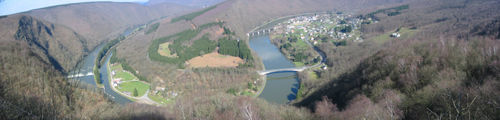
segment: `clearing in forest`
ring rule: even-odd
[[[383,44],[388,41],[391,40],[395,39],[404,40],[413,37],[416,32],[419,31],[416,29],[412,29],[403,27],[395,31],[401,35],[399,38],[395,38],[391,37],[391,34],[395,32],[388,32],[384,34],[382,34],[373,38],[374,41],[379,44]]]
[[[159,45],[158,53],[163,56],[170,57],[177,57],[177,55],[175,54],[172,55],[170,50],[169,47],[170,43],[168,42],[166,42]]]
[[[241,58],[227,55],[222,55],[216,52],[212,52],[212,53],[207,54],[193,58],[186,62],[189,67],[197,68],[206,67],[236,67],[240,64],[244,62],[243,61]]]
[[[121,79],[121,81],[125,81],[138,80],[137,77],[136,77],[131,73],[129,71],[125,71],[122,66],[121,64],[116,64],[118,65],[113,65],[111,66],[112,74],[114,79]]]
[[[125,82],[120,84],[117,88],[119,91],[127,93],[132,96],[135,89],[137,89],[138,94],[139,95],[134,97],[136,97],[143,96],[150,87],[151,86],[143,82],[139,81],[128,81],[130,82]]]

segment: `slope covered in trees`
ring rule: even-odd
[[[154,39],[174,34],[207,21],[213,22],[213,16],[226,16],[221,18],[240,38],[253,27],[275,16],[283,16],[291,14],[326,9],[316,3],[323,4],[328,7],[341,6],[352,9],[380,5],[386,2],[391,3],[395,1],[366,1],[353,5],[356,1],[281,1],[248,1],[238,0],[225,3],[189,21],[181,21],[171,25],[169,20],[159,20],[160,25],[156,31],[131,37],[118,44],[115,61],[125,62],[137,71],[154,82],[153,86],[164,86],[183,94],[169,107],[159,107],[135,104],[122,106],[113,104],[101,92],[67,81],[64,77],[64,71],[71,69],[86,50],[85,38],[65,27],[27,16],[9,16],[0,18],[1,29],[0,50],[0,118],[23,119],[279,119],[441,119],[499,119],[499,102],[500,58],[498,36],[499,1],[493,0],[458,0],[454,1],[438,0],[423,0],[408,2],[409,7],[397,14],[381,13],[373,14],[381,21],[362,26],[365,42],[336,47],[332,44],[319,47],[327,54],[328,71],[319,72],[318,79],[312,80],[308,75],[302,75],[301,86],[305,87],[304,98],[294,102],[297,107],[285,105],[275,105],[259,99],[242,96],[235,96],[222,92],[231,88],[240,89],[259,77],[249,75],[256,71],[250,68],[242,69],[190,69],[178,70],[175,65],[165,64],[149,60],[147,54],[148,47]],[[414,29],[416,33],[411,37],[386,40],[381,42],[374,39],[403,27]],[[236,46],[242,48],[241,44],[222,39],[224,47],[221,51],[231,55],[241,54],[242,50],[235,52]],[[278,5],[307,6],[307,8],[290,11],[272,11]],[[256,18],[252,20],[242,14],[249,15]],[[387,5],[387,9],[401,5]],[[244,11],[254,7],[257,11]],[[365,15],[378,10],[369,10]],[[347,4],[326,4],[334,2]],[[186,42],[184,45],[190,46],[191,42]],[[194,38],[203,36],[190,36]]]
[[[6,43],[13,42],[23,42],[28,43],[32,51],[36,53],[46,62],[51,64],[58,70],[62,72],[66,72],[72,69],[76,64],[83,56],[87,50],[86,43],[86,39],[82,38],[81,36],[70,29],[65,28],[64,26],[58,25],[28,16],[20,15],[12,15],[5,18],[0,19],[1,29],[0,35],[2,36],[1,41]]]
[[[345,46],[354,48],[321,48],[330,56],[336,54],[335,58],[328,57],[328,63],[333,69],[320,73],[319,81],[312,81],[307,79],[307,75],[303,74],[305,85],[308,91],[305,98],[294,103],[298,106],[307,106],[320,117],[325,118],[350,119],[468,119],[498,119],[498,105],[493,103],[499,102],[498,95],[498,85],[500,78],[499,64],[500,56],[497,50],[500,46],[495,34],[471,34],[479,28],[485,29],[484,23],[493,23],[500,15],[496,13],[499,2],[490,0],[476,1],[449,1],[430,0],[409,3],[409,9],[396,16],[376,14],[380,19],[379,23],[364,25],[364,30],[367,43],[374,43],[375,41],[369,39],[399,27],[415,28],[419,31],[411,38],[389,40],[382,47],[365,43],[353,46]],[[445,17],[457,18],[453,20],[438,20]],[[348,58],[351,64],[343,64]],[[362,46],[369,49],[354,49]],[[428,3],[435,3],[432,7]]]
[[[240,41],[232,39],[230,38],[232,37],[226,37],[219,39],[218,44],[219,49],[218,52],[222,54],[234,56],[239,57],[246,60],[253,60],[253,58],[250,50],[248,46],[244,41]]]
[[[31,16],[54,23],[65,26],[75,31],[85,38],[89,47],[92,48],[106,40],[110,40],[116,38],[120,34],[127,29],[133,29],[135,26],[147,23],[153,20],[162,18],[168,16],[173,16],[188,12],[196,8],[176,4],[164,3],[147,6],[134,3],[102,2],[92,2],[88,3],[83,3],[63,5],[40,9],[33,10],[22,14]]]

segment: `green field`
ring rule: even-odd
[[[173,101],[169,99],[166,99],[160,95],[156,95],[150,94],[147,96],[152,100],[158,103],[163,104],[167,104]]]
[[[414,34],[417,30],[413,30],[408,28],[403,28],[405,27],[401,28],[400,28],[398,32],[402,35],[398,38],[393,38],[389,36],[393,33],[392,31],[390,32],[385,33],[377,36],[373,38],[374,42],[378,44],[383,44],[388,41],[392,39],[397,39],[402,40],[407,39],[413,36]]]
[[[254,94],[252,92],[248,91],[244,91],[240,93],[241,95],[248,96],[254,96]]]
[[[296,67],[302,67],[306,65],[302,62],[292,62],[294,63]]]
[[[398,39],[407,39],[411,37],[413,37],[417,30],[415,29],[404,28],[400,28],[399,31],[399,32],[401,35],[402,36]]]
[[[169,47],[170,43],[168,42],[166,42],[159,45],[158,53],[163,56],[170,57],[177,57],[177,55],[173,54],[175,55],[172,55],[170,50]]]
[[[297,48],[299,50],[307,50],[309,47],[305,41],[301,39],[298,39],[296,43],[292,44],[294,48]]]
[[[151,86],[147,84],[139,81],[131,81],[129,82],[125,82],[120,84],[117,88],[119,91],[124,92],[130,92],[132,96],[135,88],[138,92],[138,96],[143,96],[150,87]]]
[[[121,64],[117,64],[119,65],[115,65],[111,67],[112,71],[115,71],[115,76],[114,74],[113,78],[120,78],[123,80],[121,81],[126,81],[137,80],[139,79],[129,72],[125,71],[124,71]]]
[[[374,42],[378,44],[382,44],[390,40],[390,39],[394,39],[389,36],[393,33],[391,32],[387,32],[389,33],[385,33],[377,36],[373,38]]]
[[[115,78],[122,78],[122,81],[126,81],[137,80],[137,78],[130,73],[129,72],[121,71],[116,71],[116,73],[114,77]]]

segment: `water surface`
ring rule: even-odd
[[[297,78],[297,72],[280,72],[278,73],[273,73],[266,75],[267,78],[266,85],[259,97],[273,103],[284,104],[296,98],[296,94],[299,86],[299,81]],[[285,57],[275,45],[271,43],[268,35],[262,35],[264,36],[252,37],[249,42],[250,47],[261,59],[264,65],[266,70],[295,67],[293,63]]]

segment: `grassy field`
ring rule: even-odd
[[[175,54],[172,55],[170,50],[169,47],[170,43],[168,42],[166,42],[159,45],[158,53],[163,56],[170,57],[177,57],[177,55]]]
[[[393,33],[392,31],[390,32],[385,33],[380,35],[373,38],[374,42],[378,44],[383,44],[388,41],[392,39],[405,39],[413,36],[414,34],[417,30],[409,29],[410,28],[406,28],[402,27],[404,28],[400,28],[398,32],[401,34],[400,38],[393,38],[389,36]]]
[[[172,100],[168,99],[166,99],[160,95],[156,95],[150,94],[147,96],[152,100],[158,103],[163,104],[167,104],[172,102]]]
[[[404,28],[400,28],[399,31],[400,35],[401,33],[401,37],[398,39],[407,39],[414,36],[414,34],[419,30],[406,28],[402,27]]]
[[[305,66],[305,63],[301,62],[292,62],[294,63],[296,67],[301,67]]]
[[[307,44],[304,40],[300,39],[294,44],[293,43],[293,47],[298,49],[299,50],[307,50],[309,46]]]
[[[138,92],[138,96],[143,96],[150,87],[150,85],[144,83],[139,81],[132,81],[128,82],[125,82],[120,84],[119,87],[117,87],[118,90],[122,92],[127,92],[131,93],[132,96],[135,88]]]
[[[122,81],[130,81],[135,79],[136,80],[138,79],[130,73],[129,72],[121,71],[116,71],[116,73],[114,77],[115,78],[122,78]]]
[[[247,90],[244,91],[239,94],[246,96],[255,96],[255,94]]]
[[[124,71],[121,64],[117,64],[119,65],[115,65],[111,67],[112,71],[115,71],[115,76],[114,74],[113,78],[121,78],[122,81],[126,81],[137,80],[139,79],[129,72],[125,71]]]

